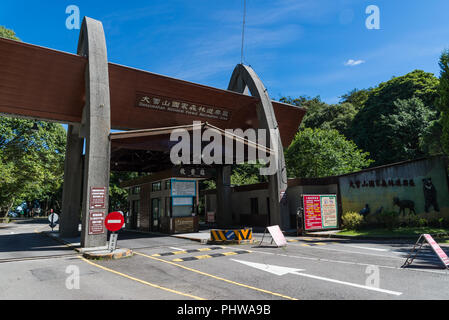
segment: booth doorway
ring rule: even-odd
[[[153,198],[151,201],[151,224],[150,231],[159,231],[160,221],[160,210],[161,202],[159,198]]]

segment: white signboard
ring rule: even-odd
[[[174,197],[172,198],[173,202],[173,206],[180,206],[193,205],[193,198],[191,197]]]
[[[269,232],[272,237],[273,241],[275,242],[278,247],[286,246],[287,244],[287,242],[279,226],[277,225],[273,226],[271,226],[267,227],[267,228]]]
[[[172,192],[172,196],[190,196],[195,197],[196,195],[196,181],[182,180],[177,180],[173,179],[171,183]]]
[[[116,233],[112,233],[110,236],[110,238],[108,248],[110,252],[111,250],[111,252],[115,250],[117,245],[118,234]]]

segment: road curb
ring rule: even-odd
[[[67,246],[75,251],[80,252],[80,248],[78,248],[74,247],[72,243],[64,240],[61,238],[57,236],[52,236],[50,232],[45,231],[41,231],[40,234],[45,235],[45,236],[50,238],[62,244]]]
[[[123,248],[121,249],[116,249],[115,251],[111,252],[102,251],[84,252],[83,255],[84,258],[92,260],[115,260],[129,257],[133,256],[133,251],[130,249]]]
[[[411,240],[419,238],[419,235],[411,236],[395,236],[397,237],[389,236],[351,236],[347,235],[329,234],[314,234],[309,233],[301,235],[304,237],[328,238],[350,239],[359,240]],[[449,237],[449,234],[431,234],[433,238],[434,237],[442,237],[446,238]]]

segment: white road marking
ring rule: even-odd
[[[304,270],[298,269],[285,267],[273,265],[263,264],[245,261],[232,259],[231,260],[254,268],[271,273],[276,275],[281,276],[288,274],[292,274],[296,275],[315,279],[323,281],[326,281],[335,283],[373,291],[384,293],[397,296],[402,295],[402,292],[393,291],[364,285],[343,281],[317,276],[300,272]]]
[[[258,250],[254,250],[251,252],[270,255],[274,255],[291,258],[309,260],[320,262],[325,262],[345,264],[353,265],[366,266],[376,266],[381,268],[401,270],[408,271],[421,272],[441,274],[447,274],[447,270],[442,272],[430,270],[416,269],[408,268],[404,269],[400,267],[389,266],[372,264],[355,262],[336,260],[321,258],[319,258],[300,256],[283,254],[268,252]]]
[[[297,246],[301,246],[302,248],[313,249],[318,249],[332,251],[344,252],[348,253],[365,255],[376,256],[378,257],[389,258],[403,259],[406,257],[393,256],[395,255],[389,256],[385,255],[381,255],[370,253],[364,252],[360,252],[345,250],[338,249],[332,248],[326,248],[322,246],[316,246],[304,247],[300,245],[295,244],[291,244],[289,245]]]
[[[172,247],[168,247],[171,249],[180,251],[184,251],[184,249],[180,248]]]
[[[382,249],[378,248],[366,247],[360,246],[348,245],[344,245],[346,246],[356,248],[371,250],[377,251],[381,251],[386,252],[391,250],[388,249]]]

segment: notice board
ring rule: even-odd
[[[319,230],[337,228],[338,226],[338,220],[337,197],[336,195],[303,195],[304,215],[304,226],[305,230]]]
[[[194,180],[182,180],[172,179],[171,182],[171,195],[174,196],[182,196],[195,197],[196,195],[196,181]]]

